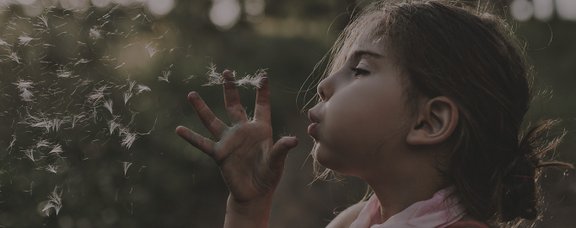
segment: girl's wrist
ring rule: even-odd
[[[272,201],[272,195],[249,201],[237,201],[230,195],[227,201],[226,216],[225,220],[224,227],[252,227],[256,228],[263,227],[268,227],[270,213]]]

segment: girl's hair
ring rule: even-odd
[[[331,51],[331,57],[326,74],[331,74],[343,65],[345,56],[360,34],[369,32],[375,42],[382,41],[398,66],[406,77],[404,85],[408,101],[419,96],[433,97],[444,96],[451,98],[459,107],[458,125],[450,140],[454,147],[449,156],[449,163],[441,169],[448,181],[456,187],[455,194],[470,216],[485,222],[506,222],[522,219],[534,219],[538,217],[537,206],[539,199],[536,183],[541,167],[553,165],[572,166],[565,163],[544,160],[547,152],[554,150],[561,137],[546,141],[549,130],[558,121],[545,121],[533,127],[522,135],[521,126],[531,100],[531,79],[530,69],[525,62],[521,48],[517,47],[511,31],[503,21],[477,7],[475,11],[453,1],[400,1],[392,2],[371,4],[349,24],[339,38]]]

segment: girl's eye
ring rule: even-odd
[[[354,74],[355,77],[364,76],[369,74],[370,72],[367,70],[360,68],[356,67],[352,67],[354,68],[351,68],[351,70]]]

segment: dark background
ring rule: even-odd
[[[328,182],[313,181],[312,161],[308,154],[313,142],[305,133],[307,120],[303,111],[315,90],[315,80],[323,70],[320,62],[354,11],[370,1],[273,0],[196,0],[188,1],[150,0],[84,1],[63,0],[59,1],[22,0],[0,3],[0,227],[220,227],[223,221],[227,191],[214,162],[174,134],[176,125],[184,125],[208,135],[184,98],[190,90],[198,91],[217,114],[225,119],[220,86],[206,86],[209,67],[213,63],[218,70],[233,69],[241,76],[263,68],[270,74],[273,92],[273,124],[276,136],[295,135],[300,139],[300,146],[289,155],[284,177],[276,194],[272,214],[271,227],[323,227],[334,217],[334,213],[361,199],[366,189],[361,181],[351,178]],[[495,12],[507,18],[521,40],[526,41],[526,52],[537,73],[535,83],[537,94],[526,120],[526,125],[548,117],[563,120],[555,135],[560,135],[565,128],[568,135],[557,151],[558,158],[572,163],[576,162],[576,89],[576,22],[570,0],[493,1]],[[548,170],[542,179],[547,211],[537,227],[573,227],[576,223],[576,180],[574,171]],[[43,210],[53,192],[61,199],[62,206],[57,215],[53,209]],[[245,88],[242,93],[248,111],[253,107],[254,89]],[[217,23],[219,18],[236,14],[235,23]],[[104,88],[101,99],[93,99],[100,88]],[[121,142],[136,137],[133,144]],[[120,126],[111,130],[112,121]],[[26,92],[32,93],[31,97],[22,96]],[[161,12],[164,5],[170,10]],[[113,112],[104,107],[108,103]]]

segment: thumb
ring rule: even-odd
[[[274,144],[272,148],[270,160],[270,164],[271,168],[276,169],[282,169],[283,164],[287,154],[290,150],[297,146],[298,142],[297,138],[293,136],[286,136],[281,138]]]

